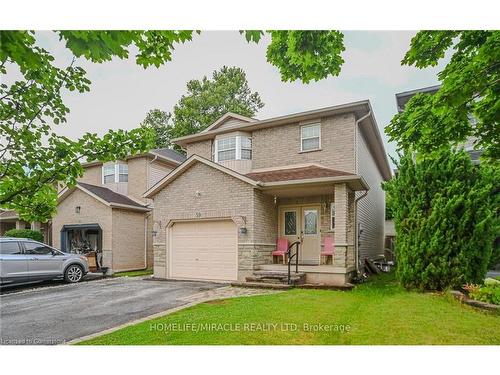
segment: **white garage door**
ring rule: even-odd
[[[205,221],[179,222],[174,224],[171,229],[171,255],[170,259],[171,269],[170,278],[178,278],[216,280],[223,280],[228,281],[237,279],[238,256],[237,249],[237,228],[233,221],[229,220],[222,221]]]

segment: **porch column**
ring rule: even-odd
[[[16,229],[25,229],[23,222],[20,220],[16,220]]]
[[[33,230],[40,231],[41,227],[41,223],[36,221],[31,223],[31,230]]]
[[[339,267],[346,267],[347,264],[346,259],[346,254],[348,243],[348,188],[346,184],[336,184],[334,189],[335,193],[334,199],[335,209],[335,231],[334,235],[335,245],[335,252],[333,261],[333,265]]]

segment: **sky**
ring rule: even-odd
[[[176,46],[172,60],[159,68],[151,67],[144,69],[135,63],[134,52],[125,60],[116,59],[102,64],[94,64],[82,59],[77,60],[77,64],[85,69],[92,84],[90,92],[82,94],[68,91],[62,96],[70,111],[67,123],[54,128],[60,134],[75,138],[87,132],[103,134],[109,129],[131,129],[137,127],[148,111],[156,107],[169,112],[186,91],[186,81],[209,76],[223,65],[241,67],[246,73],[250,88],[259,93],[265,105],[254,117],[262,119],[366,99],[370,99],[387,154],[395,157],[395,145],[389,143],[383,129],[396,113],[395,93],[438,84],[437,73],[444,67],[443,63],[434,68],[420,69],[399,65],[415,32],[409,31],[344,31],[345,50],[343,54],[344,62],[340,76],[306,84],[300,82],[286,83],[281,81],[278,69],[267,62],[265,54],[269,39],[265,37],[259,44],[249,43],[236,31],[207,31],[193,37],[193,41]],[[53,53],[59,66],[68,66],[72,56],[53,32],[37,32],[38,44]]]

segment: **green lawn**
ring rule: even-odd
[[[296,289],[282,293],[230,299],[205,303],[159,318],[128,327],[80,344],[131,344],[135,345],[192,344],[475,344],[500,344],[500,316],[486,313],[461,305],[449,295],[408,292],[398,286],[388,274],[360,286],[350,292]],[[172,330],[173,324],[192,324],[196,327],[205,324],[226,324],[225,328],[216,325],[215,330],[203,329],[199,332],[192,332],[188,326],[182,326],[184,330]],[[304,329],[304,323],[329,325],[331,332],[312,332]],[[266,331],[262,331],[266,324],[277,324]],[[349,332],[339,332],[339,328],[350,326]],[[250,326],[251,322],[262,326]]]
[[[153,269],[146,269],[144,270],[131,271],[121,272],[116,273],[112,276],[117,277],[129,277],[144,276],[148,276],[153,274]]]

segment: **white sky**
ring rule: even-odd
[[[173,60],[158,68],[152,67],[145,69],[135,64],[133,52],[128,60],[115,59],[111,63],[93,64],[81,59],[77,64],[83,67],[92,83],[90,92],[83,94],[66,92],[63,98],[71,111],[67,123],[56,127],[57,132],[73,138],[81,136],[85,132],[105,133],[109,129],[131,129],[138,126],[150,109],[157,108],[169,111],[186,91],[186,82],[191,79],[198,79],[205,75],[209,76],[224,65],[241,67],[246,73],[250,88],[254,91],[258,91],[265,105],[255,117],[261,119],[364,99],[370,99],[389,156],[395,154],[395,146],[388,143],[383,129],[396,112],[395,93],[437,84],[437,74],[444,66],[422,70],[411,67],[402,67],[400,63],[415,32],[403,31],[346,31],[345,38],[344,66],[339,76],[307,84],[282,82],[278,70],[266,61],[265,52],[269,40],[265,39],[258,44],[248,44],[237,31],[208,31],[194,37],[193,41],[177,47],[173,54]],[[38,32],[37,37],[40,45],[52,52],[61,66],[70,64],[71,56],[53,32]]]

